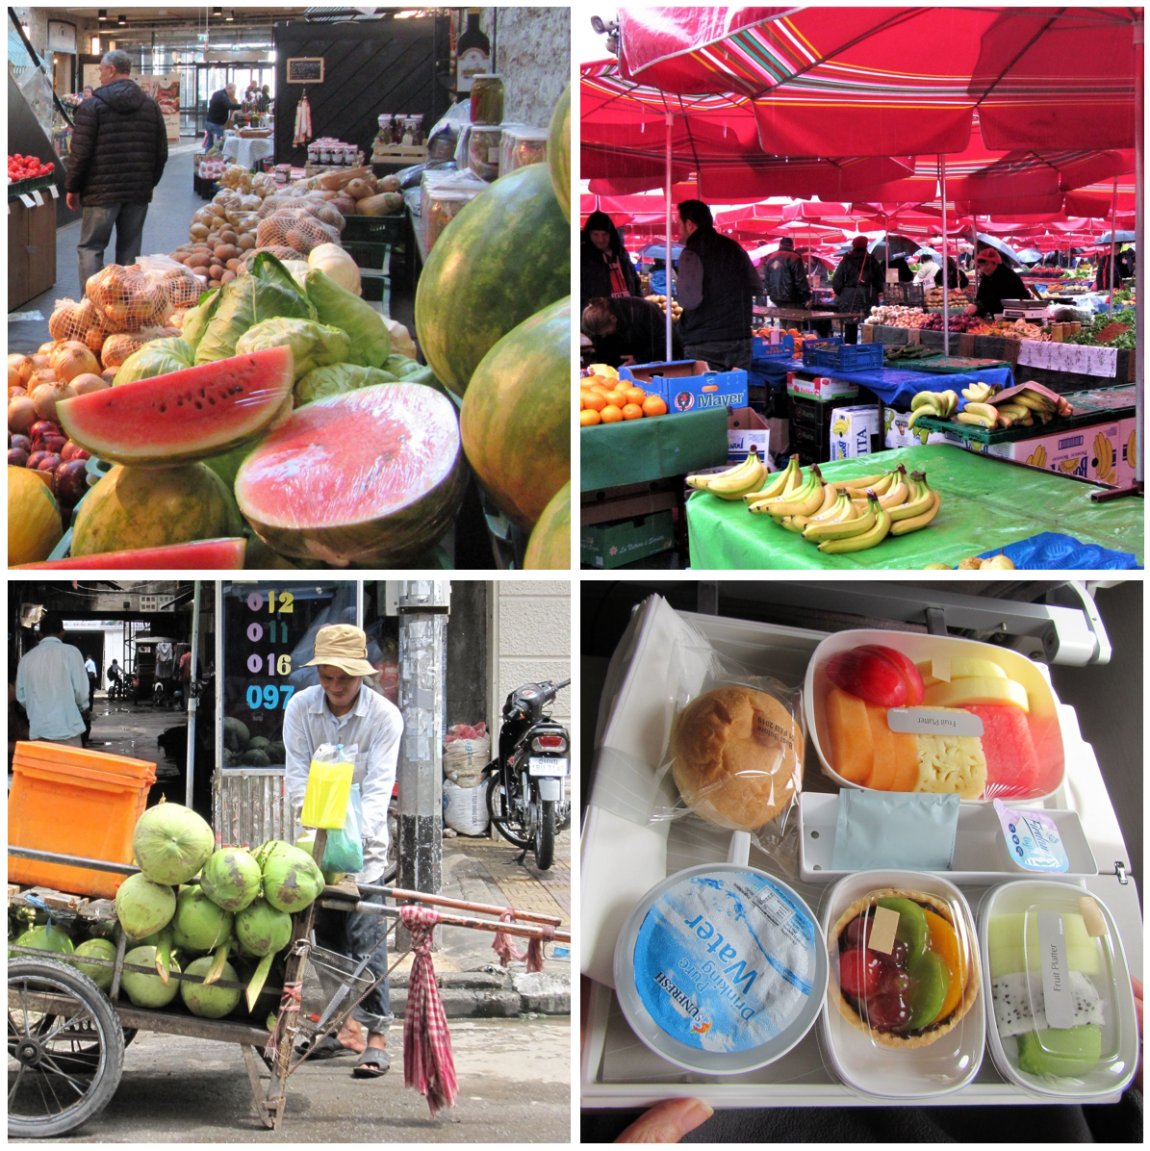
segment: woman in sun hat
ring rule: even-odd
[[[284,713],[283,737],[286,753],[285,781],[294,813],[302,810],[312,756],[321,743],[356,748],[354,781],[359,784],[362,803],[363,870],[353,877],[357,883],[373,885],[382,883],[388,848],[387,812],[394,786],[403,721],[398,708],[363,682],[378,673],[367,657],[367,636],[362,629],[345,623],[320,627],[315,635],[314,657],[304,665],[318,668],[319,684],[294,693]],[[392,1019],[388,980],[384,979],[357,1007],[337,1036],[319,1044],[311,1057],[328,1057],[349,1052],[359,1055],[352,1074],[358,1078],[377,1078],[388,1071],[387,1033]],[[346,956],[357,962],[370,955],[367,972],[378,980],[387,973],[386,921],[382,915],[317,909],[315,924],[316,945]],[[334,995],[340,982],[322,968],[316,968],[327,995]],[[382,903],[383,895],[362,893],[360,901]]]
[[[1017,273],[1003,262],[1001,254],[989,245],[978,252],[975,259],[975,265],[978,276],[978,284],[975,301],[965,309],[965,314],[989,317],[999,314],[1003,311],[1003,300],[1030,299],[1031,294]]]

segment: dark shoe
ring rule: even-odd
[[[352,1076],[356,1078],[374,1078],[381,1077],[386,1074],[390,1067],[390,1055],[386,1049],[375,1047],[367,1047],[359,1057],[352,1072]]]
[[[318,1060],[334,1058],[338,1056],[357,1054],[350,1048],[346,1047],[339,1043],[335,1036],[327,1035],[316,1044],[306,1041],[298,1045],[296,1049],[297,1054],[305,1055],[310,1059]]]

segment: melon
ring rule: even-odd
[[[830,766],[839,776],[853,783],[865,784],[871,774],[874,758],[874,751],[866,703],[862,699],[834,685],[827,690],[825,705],[826,728],[824,750]]]
[[[499,340],[478,365],[462,403],[460,422],[464,451],[471,466],[498,509],[521,528],[530,529],[540,517],[548,502],[570,478],[570,430],[571,424],[570,347],[571,329],[570,298],[561,299],[536,313]]]
[[[553,111],[549,127],[547,158],[555,194],[566,218],[570,220],[570,85],[561,95]]]
[[[126,549],[94,555],[19,565],[24,568],[47,569],[76,569],[127,570],[134,569],[157,570],[234,570],[244,568],[247,545],[243,537],[229,537],[161,547]]]
[[[170,466],[220,454],[258,435],[273,422],[291,396],[294,381],[292,351],[282,345],[81,395],[57,404],[58,419],[69,437],[101,459],[117,463],[150,466]]]
[[[544,306],[570,293],[570,227],[553,190],[549,164],[532,164],[501,177],[461,210],[437,240],[419,277],[415,302],[415,323],[421,351],[438,379],[456,395],[463,395],[479,362],[502,336]]]
[[[571,517],[570,480],[559,489],[546,506],[531,532],[524,558],[524,570],[569,570],[571,566],[571,545],[570,541]]]
[[[64,528],[58,504],[52,492],[40,475],[25,468],[8,466],[8,563],[12,566],[45,560],[62,537]]]
[[[235,480],[235,493],[241,512],[260,539],[282,556],[321,560],[333,566],[398,566],[428,550],[449,529],[461,506],[466,480],[455,404],[439,391],[418,383],[374,385],[307,404],[267,435],[242,464]]]
[[[194,541],[240,536],[243,524],[232,496],[225,484],[206,465],[197,463],[162,469],[115,466],[91,489],[77,508],[71,542],[72,556],[89,556],[131,548],[157,548]]]
[[[1028,715],[1011,705],[971,704],[964,709],[980,717],[983,727],[981,741],[987,765],[987,794],[999,798],[1028,798],[1038,794],[1035,790],[1040,772],[1039,762],[1031,732]]]

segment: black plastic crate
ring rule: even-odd
[[[391,216],[359,216],[353,215],[345,217],[345,225],[342,235],[343,241],[361,241],[384,242],[396,245],[403,242],[407,223],[405,213]]]
[[[390,273],[391,244],[362,241],[348,241],[345,236],[342,242],[342,246],[355,261],[358,267],[364,270],[372,270],[386,274]]]

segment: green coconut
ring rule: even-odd
[[[261,958],[248,984],[246,995],[246,1001],[249,1013],[253,1008],[265,983],[275,954],[290,943],[292,931],[292,920],[289,914],[274,907],[264,899],[258,899],[235,916],[235,935],[240,944],[248,954]]]
[[[101,990],[107,992],[112,986],[114,975],[113,964],[117,951],[116,945],[108,939],[98,937],[85,940],[75,948],[73,961],[78,970],[92,979]],[[106,962],[93,962],[97,960]]]
[[[194,811],[180,804],[163,802],[144,811],[137,822],[133,834],[133,851],[143,873],[156,883],[178,885],[186,882],[196,875],[215,849],[215,836],[210,824]]]
[[[66,932],[56,924],[50,922],[44,925],[31,928],[23,932],[14,942],[14,946],[45,951],[70,956],[75,950],[73,942]]]
[[[254,856],[245,849],[237,847],[225,847],[214,852],[202,868],[200,877],[202,890],[215,904],[226,911],[237,912],[248,906],[259,894],[261,879],[260,867]]]
[[[180,997],[192,1014],[200,1017],[218,1019],[230,1014],[240,1002],[244,991],[238,986],[239,980],[236,970],[230,963],[224,962],[216,978],[222,978],[228,983],[237,986],[220,986],[215,983],[180,981]],[[212,956],[203,956],[192,961],[186,967],[185,974],[204,980],[212,968],[213,960]]]
[[[174,889],[170,886],[154,882],[142,873],[136,873],[126,878],[116,893],[115,900],[116,915],[123,929],[132,940],[144,939],[165,927],[173,917],[176,906],[176,895]]]
[[[260,852],[264,897],[271,906],[281,911],[295,913],[306,909],[322,892],[324,885],[323,874],[311,853],[284,841],[276,840],[264,845]]]
[[[172,924],[175,944],[181,951],[201,954],[213,951],[227,941],[231,935],[233,918],[232,913],[216,905],[203,891],[199,884],[182,887],[177,896],[177,905]]]
[[[179,995],[179,981],[169,979],[166,983],[156,972],[159,960],[156,947],[149,945],[142,945],[129,950],[124,958],[124,968],[121,980],[121,988],[134,1006],[155,1009],[165,1007]],[[170,967],[171,971],[179,973],[181,968],[173,958]],[[146,971],[134,970],[138,967],[149,969]]]

